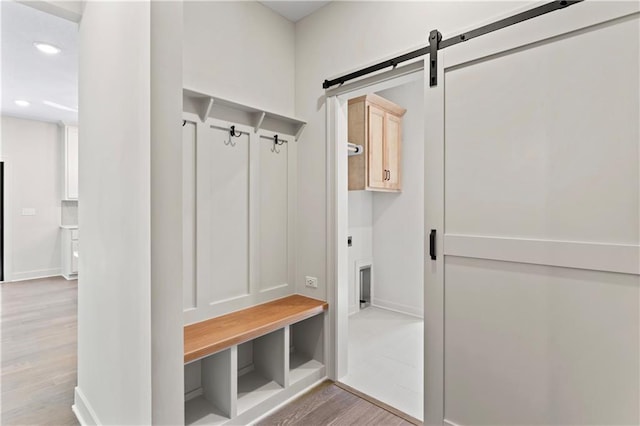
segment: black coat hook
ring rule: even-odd
[[[239,137],[243,134],[242,133],[241,131],[237,131],[236,133],[235,126],[236,125],[232,125],[229,132],[231,137]]]
[[[183,120],[182,127],[184,127],[186,125],[187,121],[185,120]]]
[[[277,149],[278,144],[279,145],[282,145],[288,141],[280,139],[279,139],[278,135],[274,135],[273,140],[273,146],[271,150],[271,152],[277,153],[277,154],[281,152]]]

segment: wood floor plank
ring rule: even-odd
[[[60,277],[0,284],[1,308],[0,326],[2,330],[0,359],[2,384],[0,398],[0,423],[4,425],[78,425],[72,410],[74,388],[77,382],[77,281],[68,281]]]
[[[377,426],[410,426],[412,425],[396,415],[336,386],[333,382],[327,381],[308,392],[257,423],[261,426],[283,426],[287,425],[294,426],[358,425]]]
[[[2,348],[0,355],[2,390],[0,397],[0,424],[5,425],[78,425],[71,409],[74,388],[77,382],[77,324],[77,282],[57,278],[0,284],[1,308],[0,326],[2,330]],[[390,412],[338,387],[331,382],[325,382],[256,424],[263,425],[285,425],[318,426],[333,425],[410,426],[407,422]]]

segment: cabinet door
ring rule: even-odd
[[[385,111],[373,105],[368,105],[368,188],[385,188],[386,184],[385,157],[384,137],[385,123]]]
[[[65,153],[66,157],[65,161],[66,167],[65,173],[66,197],[68,199],[78,199],[78,127],[67,127],[66,132],[66,151]]]
[[[78,242],[79,241],[75,240],[71,242],[71,273],[77,273],[78,271]]]
[[[401,118],[387,112],[385,123],[385,167],[387,171],[387,178],[385,187],[388,189],[401,190]]]

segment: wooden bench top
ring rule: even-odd
[[[204,357],[230,347],[253,339],[283,327],[306,319],[327,310],[329,305],[325,302],[300,295],[293,295],[200,322],[185,326],[184,333],[184,363]]]

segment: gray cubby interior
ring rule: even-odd
[[[238,346],[237,407],[237,413],[240,414],[269,398],[286,387],[287,371],[285,352],[287,343],[285,339],[285,327],[242,344]]]
[[[223,424],[235,415],[235,377],[233,373],[236,368],[236,351],[233,347],[185,365],[185,425],[199,425],[203,424],[212,425]]]
[[[324,315],[317,315],[291,325],[290,332],[289,366],[290,370],[289,381],[292,384],[323,367],[324,361]]]

